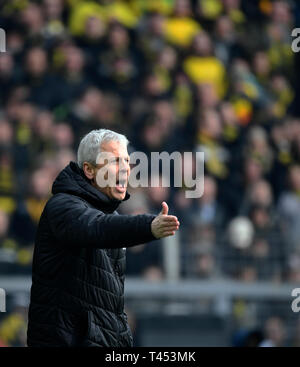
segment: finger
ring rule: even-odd
[[[167,231],[169,232],[164,232],[163,237],[165,237],[175,235],[175,231]]]
[[[160,213],[160,215],[167,215],[168,213],[168,211],[169,209],[167,204],[164,200],[162,203],[162,209]]]
[[[171,224],[173,225],[164,225],[161,227],[165,230],[169,230],[178,229],[179,227],[179,225],[175,224]]]
[[[162,220],[166,222],[170,221],[173,222],[175,221],[178,222],[178,218],[176,216],[166,215],[168,216],[164,216],[163,215]]]
[[[178,221],[174,221],[176,220],[172,221],[163,221],[162,220],[161,225],[166,226],[179,225]]]
[[[164,233],[175,232],[179,229],[173,228],[171,229],[166,229],[162,231]]]
[[[176,225],[174,226],[163,226],[161,227],[161,231],[172,231],[180,229],[178,228],[180,227]]]
[[[179,222],[177,221],[162,221],[161,224],[163,226],[179,226]]]
[[[169,229],[172,228],[179,228],[179,224],[175,222],[174,223],[170,223],[170,222],[168,223],[163,223],[161,224],[161,228]]]

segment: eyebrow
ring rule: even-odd
[[[130,157],[128,156],[124,157],[120,156],[116,156],[111,159],[114,159],[119,160],[123,158],[127,160],[130,160]]]

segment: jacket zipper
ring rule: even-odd
[[[117,323],[118,327],[117,334],[117,345],[119,348],[120,338],[120,328],[121,330],[119,317],[120,313],[119,310],[121,305],[119,303],[118,308],[118,309],[116,313]],[[115,263],[114,269],[116,276],[118,286],[119,294],[121,294],[121,286],[119,276],[119,268],[117,260]]]

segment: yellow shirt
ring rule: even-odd
[[[201,30],[201,26],[194,20],[190,18],[186,17],[182,18],[172,18],[172,17],[166,20],[165,29],[165,37],[169,42],[181,47],[186,47],[190,45],[195,35]]]
[[[197,84],[200,83],[212,83],[215,87],[219,96],[222,97],[224,96],[226,88],[225,81],[225,69],[222,63],[216,58],[212,56],[208,57],[191,56],[184,60],[183,67],[185,72],[192,81]]]
[[[126,27],[132,28],[136,26],[139,20],[138,16],[135,13],[132,8],[128,5],[126,1],[119,1],[121,0],[107,4],[105,7],[106,18],[107,20],[111,19],[115,19],[125,26]]]
[[[129,2],[132,8],[138,16],[142,16],[144,13],[149,12],[157,12],[161,14],[168,15],[172,13],[174,6],[174,0],[129,0]]]
[[[105,21],[105,16],[106,16],[104,7],[92,1],[87,1],[85,2],[79,2],[74,4],[72,8],[69,20],[69,28],[72,35],[80,35],[84,33],[87,21],[89,17],[95,17]]]

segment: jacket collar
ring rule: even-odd
[[[122,201],[126,201],[130,198],[130,194],[127,191],[125,197],[123,200],[112,199],[97,189],[92,185],[90,181],[85,175],[82,169],[75,162],[71,162],[68,166],[60,172],[53,184],[52,189],[52,194],[61,193],[68,193],[82,198],[97,208],[108,212],[112,212],[116,210]]]

